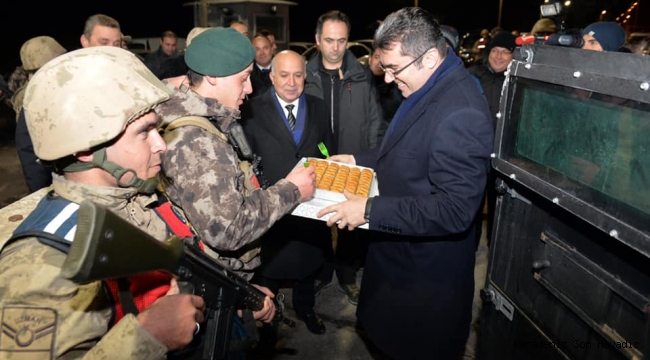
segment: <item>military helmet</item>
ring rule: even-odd
[[[85,48],[66,53],[49,62],[36,72],[25,89],[24,106],[26,121],[34,147],[35,154],[41,159],[49,161],[55,160],[87,150],[112,140],[122,133],[128,124],[151,110],[154,106],[170,98],[171,92],[161,81],[157,79],[135,55],[121,48],[104,46]]]
[[[27,40],[22,46],[20,50],[20,56],[23,68],[28,71],[36,70],[43,66],[44,64],[58,56],[65,53],[66,49],[61,46],[56,40],[48,36],[39,36]]]

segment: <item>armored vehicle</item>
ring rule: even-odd
[[[496,186],[498,194],[486,284],[482,292],[483,302],[478,355],[480,360],[539,359],[650,359],[650,57],[624,53],[598,52],[549,45],[526,45],[516,49],[503,86],[492,165],[497,174]]]

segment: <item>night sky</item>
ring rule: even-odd
[[[85,18],[96,13],[104,13],[117,19],[120,23],[124,34],[136,37],[157,37],[162,31],[171,29],[184,38],[193,26],[192,8],[182,5],[188,1],[168,0],[164,1],[136,0],[114,0],[110,1],[89,1],[72,6],[62,2],[46,2],[39,4],[29,1],[12,2],[11,12],[7,8],[3,11],[5,19],[15,15],[14,21],[4,21],[1,25],[5,49],[0,58],[0,74],[7,75],[20,63],[19,50],[23,42],[34,36],[48,35],[53,37],[69,50],[78,49]],[[377,19],[382,19],[390,12],[405,6],[414,6],[414,0],[293,0],[300,5],[290,7],[290,40],[295,41],[313,41],[315,22],[319,15],[329,10],[336,9],[346,12],[352,19],[351,40],[371,37]],[[451,0],[447,1],[419,0],[419,5],[436,15],[442,23],[454,26],[463,32],[491,28],[497,25],[499,0]],[[503,0],[502,27],[509,30],[516,29],[528,32],[539,16],[539,5],[543,0]],[[570,27],[583,27],[597,19],[602,9],[609,9],[610,13],[623,11],[630,5],[630,0],[573,0],[574,4],[569,19]],[[645,15],[650,11],[650,1],[642,0],[648,2],[640,5]],[[650,15],[642,18],[650,20]]]

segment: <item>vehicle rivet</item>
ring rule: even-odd
[[[530,69],[532,67],[531,64],[525,64],[525,66],[523,66],[527,69]]]
[[[573,73],[573,75],[575,78],[579,78],[581,76],[581,72],[577,71]]]
[[[558,204],[559,202],[559,198],[556,197],[552,199],[552,201],[554,204]]]
[[[491,158],[496,158],[496,154],[495,153],[491,153],[490,157],[491,155]]]
[[[511,179],[516,179],[516,175],[514,173],[509,176]]]
[[[650,89],[650,84],[648,82],[644,82],[643,84],[642,82],[640,86],[641,90],[646,91]]]
[[[501,112],[498,112],[496,115],[497,119],[500,119],[501,117]]]
[[[611,230],[609,233],[610,236],[616,238],[618,237],[618,232],[615,230]]]

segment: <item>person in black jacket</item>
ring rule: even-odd
[[[516,47],[515,36],[508,32],[501,32],[495,36],[488,46],[488,56],[487,60],[472,67],[468,70],[478,78],[487,99],[493,121],[493,126],[496,127],[497,114],[499,110],[499,106],[501,91],[505,77],[505,72],[513,57],[512,53]],[[495,179],[494,174],[491,172],[488,178],[486,189],[487,202],[488,206],[487,217],[487,238],[489,243],[491,237],[494,212],[496,200],[496,193],[494,185]],[[477,242],[481,235],[481,227],[478,225]]]
[[[260,156],[265,175],[269,182],[273,183],[285,177],[303,157],[323,157],[318,151],[318,143],[323,142],[330,147],[332,142],[325,102],[311,95],[303,94],[305,74],[305,66],[303,58],[297,52],[286,50],[277,54],[273,61],[271,76],[273,87],[242,105],[242,121],[245,133],[253,152]],[[277,294],[282,280],[293,280],[292,302],[298,318],[304,321],[309,331],[315,334],[322,334],[326,331],[324,323],[315,313],[313,309],[315,304],[314,275],[323,262],[323,246],[330,241],[330,230],[324,222],[285,214],[261,239],[261,267],[257,270],[254,281]],[[261,344],[274,345],[277,332],[275,328],[262,331],[262,337],[269,336]]]

